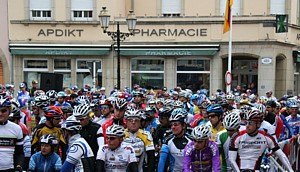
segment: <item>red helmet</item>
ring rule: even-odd
[[[61,109],[59,107],[53,106],[50,106],[43,108],[45,115],[45,117],[51,117],[49,118],[56,117],[61,117],[63,113]]]
[[[100,105],[105,105],[112,106],[111,101],[107,100],[109,99],[103,99],[105,100],[100,100],[99,105],[102,106]]]

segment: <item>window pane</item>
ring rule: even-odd
[[[194,74],[182,73],[178,73],[177,76],[177,85],[184,89],[188,88],[194,91],[204,88],[207,89],[209,89],[210,83],[210,74]]]
[[[210,67],[209,60],[178,60],[177,63],[177,71],[210,71]]]
[[[24,68],[46,68],[46,69],[48,68],[47,64],[47,60],[25,60],[24,63]]]
[[[70,86],[71,84],[71,73],[59,72],[59,74],[63,74],[63,87],[65,88]]]
[[[82,11],[74,11],[74,17],[82,17]]]
[[[71,70],[71,60],[69,59],[70,60],[60,59],[55,59],[54,62],[54,69],[57,70]]]
[[[162,73],[133,73],[132,76],[132,87],[136,84],[140,85],[142,88],[151,89],[151,88],[155,89],[159,89],[163,87],[164,83],[164,74]]]
[[[91,18],[92,16],[92,11],[84,11],[84,17],[87,18]]]
[[[143,59],[141,60],[133,59],[132,62],[132,71],[164,71],[164,60],[147,60]]]
[[[29,90],[32,86],[32,80],[34,80],[41,81],[41,80],[40,76],[41,77],[40,73],[36,72],[24,72],[24,81],[27,82]]]

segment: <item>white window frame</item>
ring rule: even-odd
[[[52,7],[52,0],[30,0],[30,20],[52,20],[52,15],[53,17],[52,10],[53,12]],[[49,17],[47,16],[43,16],[43,12],[50,12],[50,16]],[[40,16],[35,16],[34,18],[33,13],[35,11],[40,13]],[[41,5],[37,5],[39,4],[33,1],[41,2],[41,1],[45,1],[40,4]]]
[[[95,72],[100,73],[102,73],[103,64],[102,66],[103,62],[103,60],[99,59],[76,59],[76,68],[74,69],[76,69],[76,73],[79,72],[90,72],[89,69],[79,69],[77,68],[78,66],[78,61],[95,62],[93,61],[97,62],[101,62],[100,67],[102,68],[100,69],[99,69]]]
[[[58,59],[53,59],[53,69],[54,73],[64,72],[65,73],[71,73],[72,69],[72,66],[70,66],[70,69],[55,69],[55,60],[60,60]],[[70,60],[70,64],[72,60],[70,59],[64,59],[66,60]]]
[[[165,85],[165,73],[166,67],[165,62],[166,64],[166,60],[165,58],[157,57],[151,57],[151,59],[148,58],[150,57],[134,57],[136,58],[132,58],[130,61],[130,86],[132,86],[132,74],[141,73],[148,73],[146,74],[150,73],[148,74],[154,73],[163,74],[163,85]],[[133,71],[132,68],[132,60],[163,60],[164,62],[164,64],[163,71]]]
[[[92,21],[93,19],[94,14],[93,7],[93,0],[72,0],[71,3],[71,20],[76,21]],[[87,16],[84,15],[85,12],[91,12],[92,14],[92,16],[91,17]],[[81,13],[81,17],[75,17],[75,12],[79,12]],[[83,4],[80,2],[84,2],[85,5],[81,5]],[[78,3],[78,7],[77,5]]]
[[[40,59],[32,58],[24,58],[23,61],[23,71],[26,72],[24,71],[28,72],[26,71],[33,72],[48,72],[49,70],[49,59],[45,58],[38,58]],[[34,60],[39,61],[46,60],[47,62],[47,68],[25,68],[25,61],[27,60]]]

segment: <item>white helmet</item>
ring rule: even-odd
[[[106,133],[106,135],[115,135],[121,137],[125,136],[125,130],[123,126],[117,125],[111,125],[111,126],[107,128]]]
[[[66,119],[67,120],[63,122],[61,128],[64,129],[71,131],[77,131],[81,130],[81,125],[79,119],[78,121],[74,115],[71,116],[70,116]]]
[[[86,104],[81,104],[77,106],[76,105],[73,111],[74,116],[78,118],[82,118],[87,117],[92,110],[91,111],[90,105]]]
[[[230,113],[224,117],[223,124],[226,129],[236,129],[240,126],[241,120],[241,118],[239,112],[232,112]]]
[[[136,117],[140,118],[141,116],[141,111],[133,108],[129,108],[131,109],[127,109],[125,112],[124,117],[126,119],[132,117]]]
[[[211,131],[209,126],[203,125],[202,125],[195,127],[193,130],[191,136],[192,134],[193,139],[198,140],[202,140],[209,139],[211,135]]]
[[[226,99],[229,100],[234,100],[235,98],[236,97],[232,94],[228,94],[227,96],[226,94]]]

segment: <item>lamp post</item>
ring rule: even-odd
[[[104,33],[108,33],[106,34],[111,37],[113,40],[117,42],[117,89],[120,90],[121,81],[120,66],[120,42],[123,41],[128,37],[133,34],[136,24],[136,20],[137,20],[133,12],[134,11],[129,11],[129,13],[126,20],[127,21],[129,33],[120,32],[119,23],[120,22],[116,22],[117,26],[117,31],[115,32],[107,31],[108,26],[109,28],[110,15],[108,14],[108,10],[106,10],[106,7],[102,7],[102,9],[99,14],[100,24],[102,28]]]

